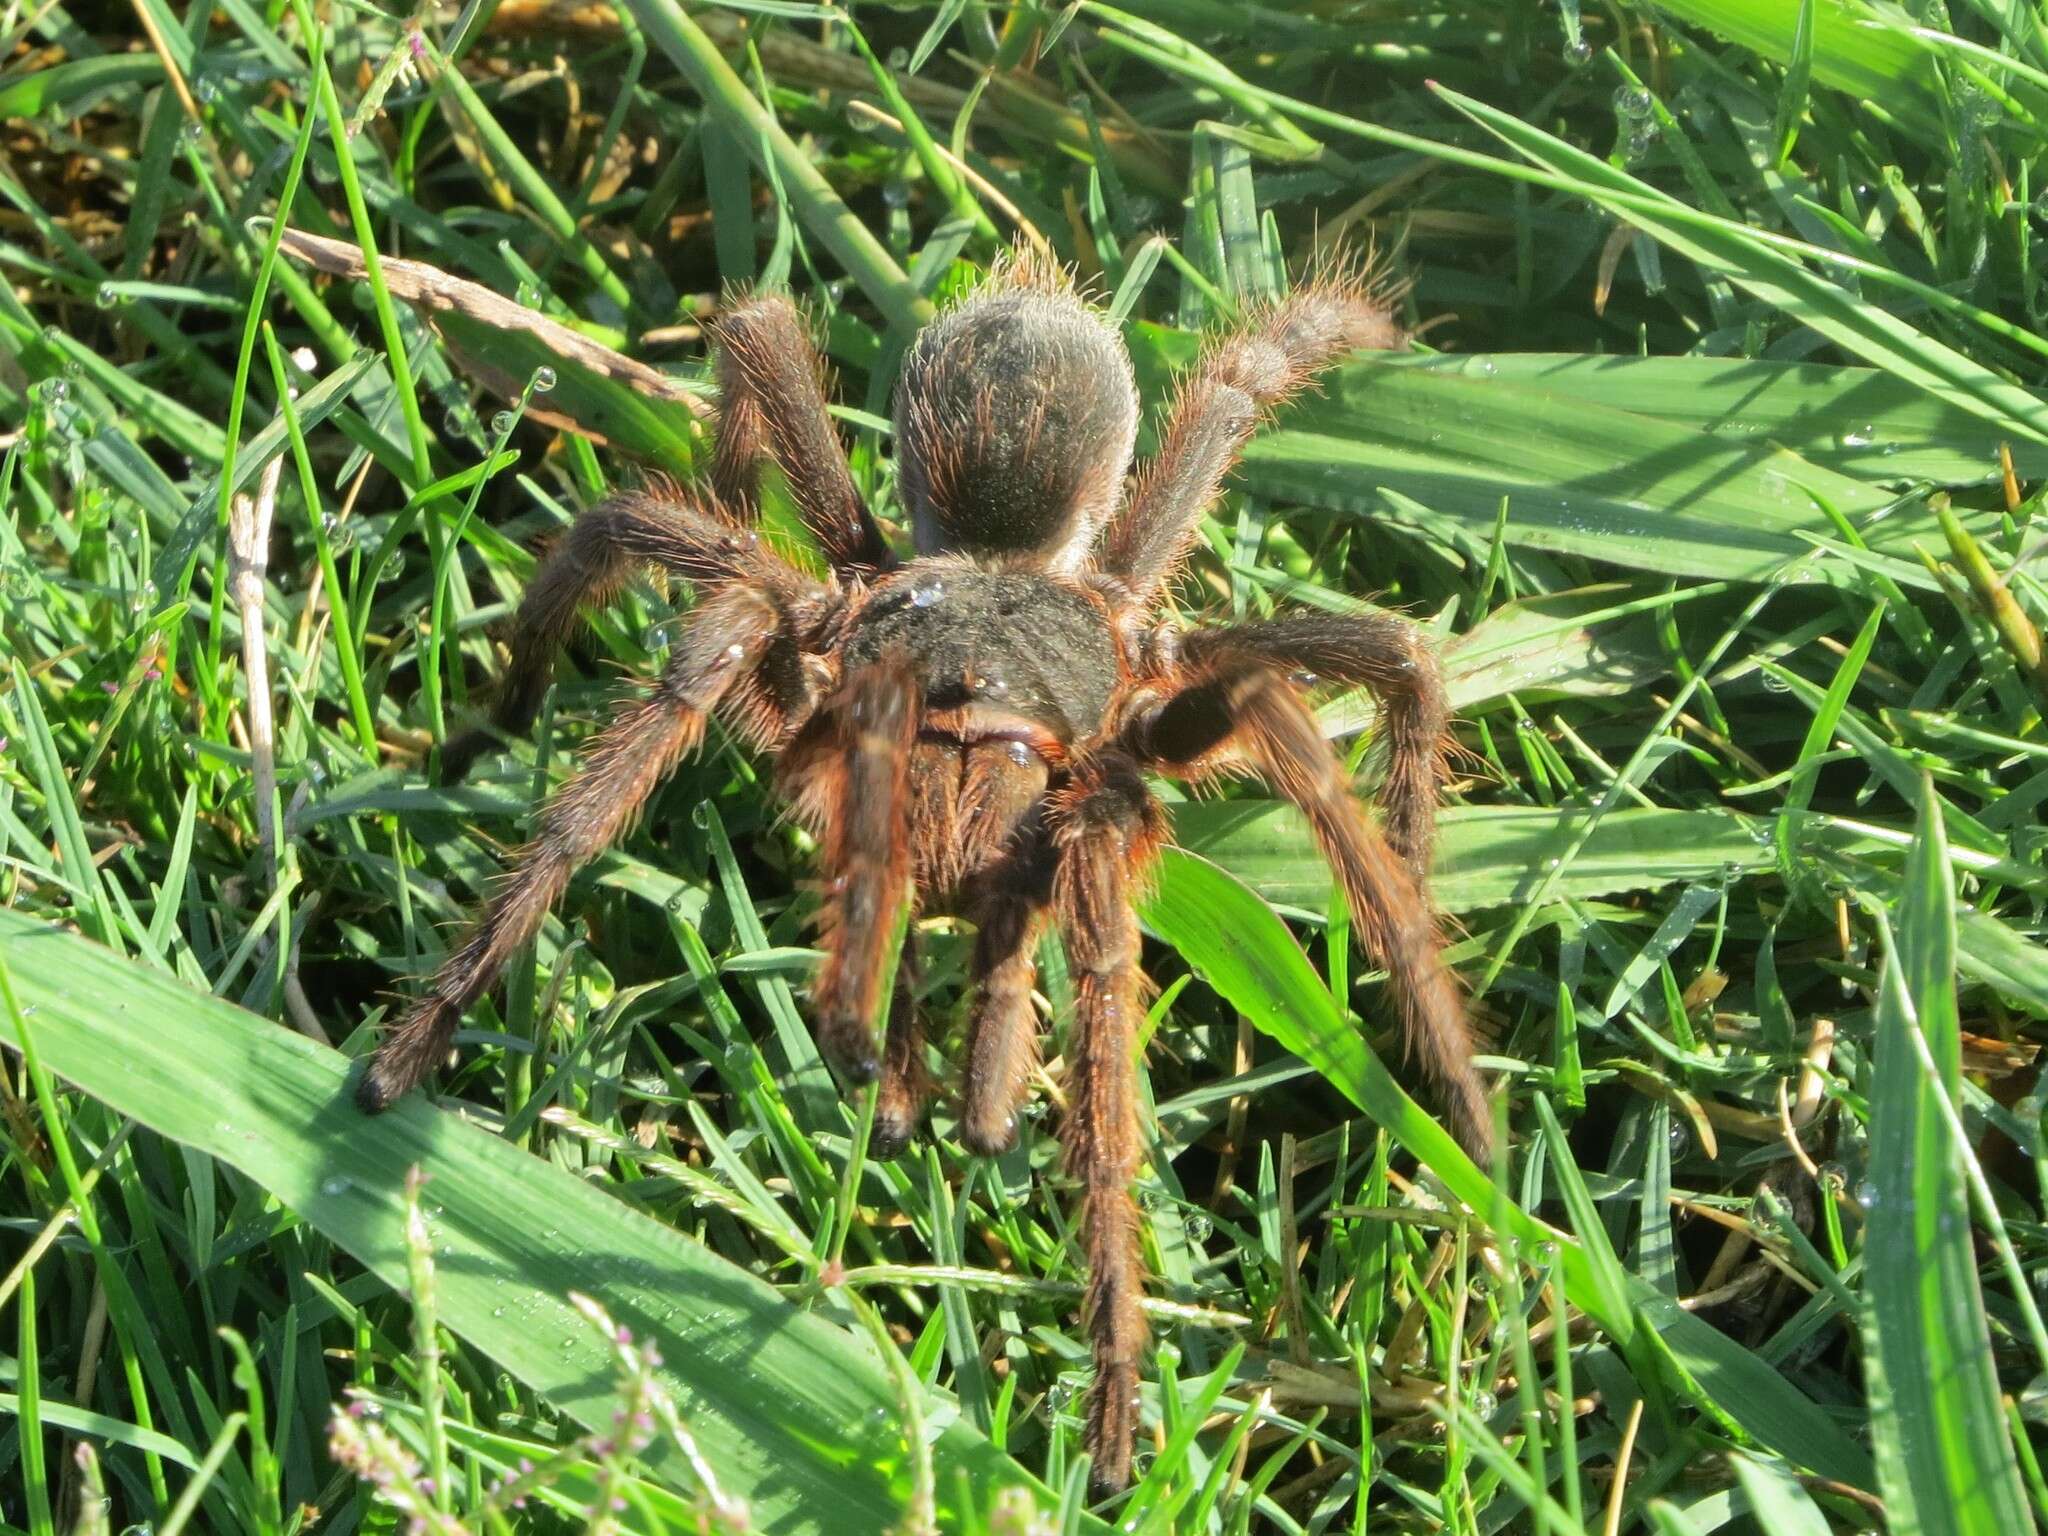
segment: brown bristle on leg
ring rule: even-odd
[[[1246,764],[1302,811],[1350,906],[1353,933],[1370,959],[1387,970],[1399,1013],[1404,1046],[1420,1065],[1456,1138],[1482,1164],[1490,1159],[1493,1127],[1488,1094],[1471,1059],[1473,1050],[1462,997],[1442,958],[1436,920],[1423,887],[1354,795],[1337,754],[1324,739],[1313,713],[1284,675],[1262,662],[1241,658],[1213,658],[1208,674],[1185,679],[1182,690],[1131,728],[1132,745],[1142,758],[1170,773],[1204,772],[1222,758]]]
[[[908,1146],[922,1123],[935,1084],[925,1058],[926,1036],[916,997],[917,967],[912,942],[906,937],[892,992],[877,1102],[868,1150],[881,1161],[895,1157]]]
[[[1038,902],[999,891],[977,909],[979,927],[971,967],[976,986],[971,1006],[958,1133],[967,1150],[984,1156],[997,1156],[1016,1145],[1017,1115],[1039,1060],[1037,1015],[1031,999],[1036,975],[1034,951],[1043,913]]]
[[[1253,314],[1245,324],[1213,341],[1180,387],[1162,432],[1159,452],[1143,466],[1129,498],[1105,534],[1098,562],[1104,572],[1121,580],[1139,606],[1150,606],[1172,580],[1245,444],[1266,414],[1301,391],[1347,352],[1359,348],[1392,349],[1406,343],[1391,306],[1395,290],[1366,272],[1335,264],[1279,302]]]
[[[440,752],[443,782],[459,783],[498,735],[518,735],[531,728],[545,696],[558,651],[578,629],[582,608],[609,600],[633,572],[650,565],[692,580],[710,583],[749,576],[781,586],[800,578],[761,549],[758,535],[680,489],[667,485],[614,496],[582,513],[546,555],[527,587],[512,625],[511,658],[497,693],[490,726],[473,726],[450,737]]]
[[[872,1081],[881,1069],[876,1013],[893,930],[911,896],[908,775],[921,704],[917,682],[900,660],[887,660],[856,671],[823,709],[816,741],[794,754],[795,792],[815,806],[825,829],[821,865],[827,888],[819,922],[823,959],[813,991],[813,1011],[820,1048],[834,1067],[855,1084]]]
[[[550,799],[541,815],[539,833],[523,850],[463,942],[446,958],[427,990],[383,1042],[358,1084],[357,1102],[367,1112],[379,1112],[428,1077],[447,1052],[461,1016],[496,979],[511,956],[535,934],[574,873],[621,837],[681,757],[700,742],[707,714],[758,656],[780,621],[775,605],[762,594],[736,589],[699,610],[656,690],[624,711],[601,735],[580,772]]]
[[[743,439],[716,466],[723,477],[751,485],[752,474],[738,461],[763,446],[781,471],[801,517],[834,568],[843,573],[873,571],[891,564],[891,553],[854,483],[827,405],[824,365],[794,304],[783,295],[757,295],[734,304],[713,326],[713,338],[721,354],[717,375],[724,397],[721,411],[735,422]]]
[[[1136,1032],[1143,1019],[1135,891],[1163,836],[1163,819],[1132,760],[1113,751],[1076,766],[1072,784],[1054,798],[1051,823],[1058,856],[1053,882],[1053,909],[1074,982],[1074,1014],[1068,1031],[1067,1108],[1062,1134],[1066,1172],[1082,1184],[1080,1222],[1089,1267],[1083,1309],[1093,1348],[1095,1376],[1088,1398],[1085,1444],[1091,1458],[1090,1489],[1099,1499],[1128,1486],[1139,1419],[1138,1382],[1146,1332],[1137,1209],[1131,1194],[1141,1136],[1136,1097]]]
[[[1330,614],[1314,613],[1192,631],[1180,643],[1181,664],[1191,672],[1227,664],[1232,658],[1310,675],[1325,682],[1369,688],[1381,712],[1375,730],[1385,769],[1376,799],[1385,836],[1421,885],[1429,880],[1449,715],[1440,663],[1425,633],[1415,624],[1389,613]]]

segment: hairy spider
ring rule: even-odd
[[[904,947],[886,1023],[876,1022],[894,930],[905,912],[955,913],[977,926],[958,1135],[977,1154],[1007,1150],[1038,1057],[1034,949],[1048,923],[1064,945],[1075,988],[1066,1034],[1065,1166],[1078,1183],[1095,1369],[1085,1434],[1098,1493],[1127,1485],[1137,1421],[1144,1281],[1131,1185],[1140,1148],[1133,1033],[1144,1015],[1135,896],[1166,830],[1146,773],[1191,780],[1251,771],[1301,809],[1349,904],[1355,935],[1388,976],[1404,1036],[1465,1144],[1483,1151],[1491,1120],[1426,891],[1447,709],[1433,650],[1415,626],[1390,614],[1308,615],[1181,630],[1160,614],[1166,590],[1241,448],[1262,417],[1351,348],[1399,345],[1386,285],[1361,272],[1330,269],[1211,344],[1169,408],[1158,454],[1127,484],[1140,411],[1132,367],[1117,331],[1050,266],[1020,258],[923,330],[907,357],[895,401],[896,467],[917,553],[894,554],[857,492],[827,410],[822,365],[789,301],[761,296],[735,306],[716,326],[722,412],[709,488],[629,492],[583,513],[539,569],[520,606],[495,728],[528,729],[577,613],[650,563],[696,583],[699,598],[654,689],[624,708],[542,812],[538,835],[366,1069],[357,1097],[374,1113],[423,1080],[447,1054],[459,1018],[536,930],[576,869],[615,841],[716,713],[749,744],[780,755],[779,784],[823,850],[822,958],[811,1005],[822,1053],[853,1084],[879,1081],[875,1141],[888,1156],[912,1137],[934,1087]],[[1362,808],[1302,692],[1301,673],[1371,690],[1386,758],[1377,823]],[[756,481],[772,461],[832,571],[818,580],[781,559],[755,532]],[[450,741],[443,764],[459,777],[493,738],[482,729]]]

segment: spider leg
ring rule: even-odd
[[[935,1086],[925,1056],[926,1035],[915,995],[918,972],[912,936],[907,933],[892,994],[884,1046],[879,1093],[870,1140],[870,1153],[883,1161],[899,1155],[909,1144],[922,1121]]]
[[[1420,627],[1391,613],[1300,614],[1278,619],[1188,631],[1179,640],[1179,660],[1188,670],[1208,670],[1236,658],[1240,664],[1257,663],[1369,689],[1380,709],[1378,732],[1386,769],[1376,799],[1385,836],[1421,885],[1429,878],[1448,716],[1442,671],[1434,649]]]
[[[1017,1113],[1038,1060],[1038,1022],[1032,999],[1036,973],[1034,948],[1044,920],[1045,898],[1042,892],[1015,892],[999,888],[981,904],[970,974],[974,980],[958,1132],[968,1150],[979,1155],[996,1156],[1016,1145]]]
[[[819,921],[823,958],[812,993],[812,1009],[820,1047],[829,1062],[854,1084],[872,1081],[882,1070],[883,1045],[874,1028],[883,971],[894,930],[912,896],[909,771],[922,700],[917,682],[900,658],[891,657],[854,671],[785,756],[783,771],[800,815],[823,830],[821,864],[826,894]]]
[[[1471,1062],[1472,1046],[1461,997],[1442,959],[1435,920],[1425,891],[1353,794],[1340,761],[1321,734],[1313,713],[1284,675],[1263,664],[1239,658],[1220,661],[1173,696],[1130,722],[1123,737],[1143,761],[1174,774],[1202,773],[1221,755],[1244,760],[1303,813],[1350,906],[1354,932],[1371,958],[1387,970],[1400,1012],[1403,1041],[1421,1064],[1460,1142],[1483,1163],[1491,1146],[1492,1116],[1486,1090]]]
[[[1103,572],[1122,581],[1141,608],[1152,605],[1178,569],[1205,514],[1263,415],[1298,393],[1348,351],[1359,347],[1390,348],[1400,345],[1404,335],[1392,316],[1388,286],[1371,274],[1334,270],[1310,282],[1211,345],[1178,390],[1155,456],[1145,464],[1128,499],[1107,530],[1095,563]]]
[[[762,453],[780,468],[799,513],[835,571],[847,576],[893,565],[891,552],[854,484],[827,404],[823,363],[812,344],[801,314],[786,296],[763,294],[743,301],[719,318],[714,329],[723,426],[714,470],[721,491],[751,508]]]
[[[699,610],[652,693],[631,705],[603,732],[581,770],[547,801],[536,837],[518,854],[509,873],[459,946],[446,957],[429,987],[382,1042],[357,1086],[358,1105],[376,1114],[426,1078],[447,1053],[461,1015],[495,980],[509,958],[535,933],[575,872],[619,838],[679,760],[701,740],[706,717],[765,650],[781,624],[778,606],[764,594],[740,587],[711,600]]]
[[[441,750],[444,781],[459,782],[499,734],[517,735],[529,730],[541,707],[559,649],[576,630],[583,607],[611,599],[634,572],[650,564],[697,582],[716,582],[750,578],[770,590],[792,593],[813,584],[763,546],[757,533],[675,487],[618,494],[582,513],[543,560],[525,591],[512,627],[511,658],[497,694],[489,726],[474,725],[448,738]]]
[[[1058,858],[1053,877],[1053,910],[1075,984],[1074,1014],[1068,1036],[1067,1107],[1062,1133],[1067,1171],[1082,1184],[1081,1221],[1089,1270],[1083,1307],[1092,1340],[1096,1376],[1089,1394],[1085,1443],[1092,1459],[1091,1490],[1103,1497],[1127,1486],[1137,1428],[1140,1355],[1146,1334],[1137,1210],[1129,1189],[1138,1159],[1140,1131],[1136,1094],[1135,1031],[1144,1014],[1140,992],[1140,939],[1133,892],[1164,834],[1163,818],[1131,756],[1113,748],[1076,764],[1072,780],[1052,797],[1051,827]]]

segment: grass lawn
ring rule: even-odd
[[[1363,0],[995,0],[374,6],[365,0],[0,0],[0,1041],[0,1530],[1303,1533],[2016,1533],[2048,1520],[2042,1044],[2047,1037],[2048,620],[2048,6],[2037,0]],[[1390,605],[1439,637],[1458,724],[1435,892],[1507,1132],[1495,1167],[1470,1163],[1434,1117],[1303,823],[1253,782],[1171,805],[1175,840],[1146,899],[1141,1234],[1153,1285],[1135,1490],[1089,1505],[1080,1417],[1091,1374],[1057,1067],[1074,990],[1056,940],[1040,950],[1050,1072],[1011,1154],[968,1156],[943,1095],[929,1135],[892,1160],[868,1155],[868,1098],[840,1091],[808,1033],[817,851],[770,794],[771,765],[715,730],[620,846],[585,869],[503,986],[466,1014],[457,1066],[374,1122],[349,1102],[352,1073],[615,705],[666,659],[690,593],[636,580],[571,647],[535,729],[444,786],[437,749],[487,704],[537,552],[612,488],[709,467],[707,323],[736,289],[792,292],[827,349],[856,483],[900,543],[890,391],[915,331],[1018,241],[1069,262],[1122,324],[1155,424],[1176,371],[1330,248],[1375,249],[1405,280],[1410,352],[1357,357],[1257,437],[1175,594],[1191,619]],[[935,1068],[957,1073],[969,927],[918,922]],[[1370,793],[1371,701],[1322,687],[1315,698]],[[498,296],[483,316],[408,301],[445,275]],[[763,497],[770,537],[810,559],[779,481]]]

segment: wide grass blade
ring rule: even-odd
[[[1902,1536],[2023,1531],[2032,1525],[2004,1417],[1980,1285],[1961,1158],[1939,1100],[1959,1101],[1961,1095],[1956,913],[1942,821],[1932,786],[1923,786],[1918,834],[1881,978],[1870,1125],[1872,1202],[1865,1251],[1871,1414],[1879,1475],[1891,1528]]]
[[[1333,376],[1323,396],[1303,403],[1246,449],[1244,479],[1260,495],[1345,513],[1385,513],[1390,493],[1400,498],[1397,520],[1446,523],[1475,550],[1492,535],[1504,495],[1509,503],[1503,538],[1519,547],[1561,552],[1669,575],[1760,580],[1836,532],[1820,501],[1859,523],[1893,503],[1891,495],[1760,440],[1746,442],[1588,400],[1529,379],[1512,383],[1474,373],[1373,361],[1356,363]],[[1930,537],[1931,521],[1884,518],[1866,531],[1887,575],[1902,585],[1927,587],[1931,579],[1911,556],[1912,539]]]
[[[1943,136],[1940,79],[1929,50],[1904,30],[1871,25],[1864,7],[1853,0],[1816,0],[1804,7],[1781,0],[1666,0],[1660,8],[1676,19],[1693,22],[1778,62],[1790,65],[1802,56],[1799,44],[1802,27],[1811,27],[1807,48],[1812,80],[1872,106],[1926,138],[1939,142]]]
[[[1603,817],[1551,891],[1554,898],[1603,896],[1767,868],[1774,862],[1768,825],[1722,811],[1641,807],[1612,811]],[[1568,848],[1587,812],[1522,806],[1450,807],[1441,813],[1433,892],[1445,911],[1463,912],[1520,901],[1535,889],[1549,861]],[[1255,799],[1188,802],[1171,807],[1176,837],[1183,846],[1214,860],[1274,902],[1313,911],[1322,910],[1330,893],[1329,874],[1300,815],[1284,802]]]
[[[637,1336],[659,1343],[678,1402],[727,1489],[747,1498],[761,1527],[785,1532],[883,1531],[900,1517],[910,1484],[893,1388],[870,1351],[824,1319],[794,1307],[766,1284],[564,1171],[414,1097],[373,1123],[356,1111],[347,1089],[351,1063],[330,1050],[24,915],[0,911],[0,963],[8,967],[44,1063],[81,1090],[173,1139],[235,1166],[393,1287],[406,1284],[402,1186],[411,1165],[429,1173],[440,1322],[590,1429],[610,1424],[610,1351],[564,1298],[571,1289],[592,1296]],[[943,1500],[967,1483],[979,1498],[1031,1479],[963,1421],[952,1420],[932,1445]],[[0,1035],[16,1044],[16,1023],[0,1015]]]
[[[1571,179],[1585,197],[1699,264],[1704,273],[1721,275],[1824,336],[1849,353],[2019,437],[2048,443],[2048,415],[2038,400],[1991,369],[1766,244],[1760,236],[1729,221],[1702,216],[1629,174],[1553,136],[1460,93],[1439,89],[1439,95],[1534,164],[1559,177]]]

